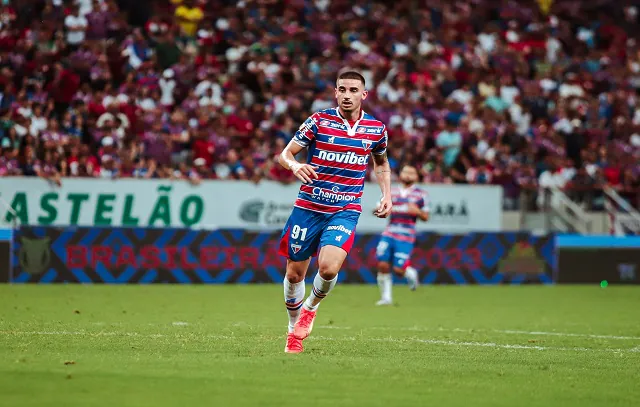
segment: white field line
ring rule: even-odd
[[[493,332],[503,333],[510,334],[519,334],[536,335],[549,336],[572,337],[579,337],[599,339],[606,339],[629,340],[640,340],[640,337],[626,336],[605,335],[589,334],[566,333],[552,332],[530,331],[508,330],[493,330]]]
[[[632,336],[601,335],[595,334],[568,333],[539,331],[511,330],[491,330],[473,329],[451,328],[436,328],[432,329],[419,327],[366,327],[361,330],[366,330],[370,329],[374,330],[391,331],[429,332],[458,332],[471,333],[492,332],[508,334],[527,335],[549,336],[568,337],[576,337],[598,339],[633,340],[640,340],[640,337]],[[318,328],[326,329],[347,330],[360,330],[360,328],[356,328],[345,326],[344,327],[331,325],[327,325],[325,326],[318,326]]]
[[[452,332],[475,333],[491,332],[507,334],[567,337],[573,337],[597,339],[628,340],[640,340],[640,336],[626,336],[610,335],[592,334],[539,331],[513,330],[512,329],[500,330],[496,329],[492,330],[474,329],[452,328],[428,328],[413,326],[415,327],[365,327],[361,328],[346,326],[324,325],[316,325],[316,327],[324,329],[343,330],[354,330],[358,331],[365,330],[371,330],[411,332]],[[230,325],[234,327],[265,328],[274,328],[275,326],[252,325],[245,322],[238,322]],[[120,322],[112,322],[108,323],[102,322],[93,322],[92,324],[98,326],[103,326],[107,325],[114,326],[124,325]],[[179,326],[198,325],[185,322],[174,322],[170,325]],[[159,324],[149,323],[148,326],[168,326],[168,324]]]
[[[603,348],[599,349],[579,347],[556,347],[532,345],[508,344],[501,344],[490,342],[462,341],[412,338],[366,338],[349,336],[336,338],[323,336],[313,336],[309,338],[315,341],[319,340],[334,341],[384,342],[395,343],[416,343],[462,347],[480,347],[502,349],[525,350],[552,351],[595,352],[634,353],[640,353],[640,347],[627,349],[615,348]],[[0,336],[35,336],[46,335],[69,336],[88,336],[92,337],[103,336],[115,336],[157,338],[166,337],[174,337],[177,335],[157,334],[144,334],[133,332],[96,332],[74,331],[0,331]],[[205,337],[209,339],[222,340],[236,340],[239,336],[231,335],[206,335]]]
[[[531,345],[507,344],[500,344],[489,342],[461,341],[411,338],[402,339],[394,338],[357,338],[353,337],[337,338],[317,336],[312,336],[308,339],[327,340],[334,340],[338,341],[345,340],[353,341],[360,340],[367,342],[380,342],[405,343],[409,342],[429,344],[465,347],[485,347],[503,349],[538,350],[543,351],[565,351],[588,352],[640,353],[640,347],[630,349],[608,348],[603,348],[599,349],[579,347],[555,347]]]

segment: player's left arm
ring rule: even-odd
[[[430,202],[429,195],[425,192],[423,190],[422,197],[418,203],[419,212],[418,217],[421,220],[425,222],[429,220],[430,216]]]
[[[414,216],[423,221],[428,221],[430,212],[429,207],[428,199],[426,195],[424,195],[415,203],[411,203],[407,206],[409,206],[409,213]]]
[[[419,215],[418,213],[418,218],[423,221],[425,222],[429,220],[429,213],[428,211],[420,210]]]
[[[390,214],[392,209],[391,190],[391,170],[387,155],[387,133],[386,128],[383,131],[383,137],[372,150],[372,157],[374,165],[374,171],[383,196],[379,207],[375,213],[375,215],[381,218],[385,218]]]
[[[429,211],[428,206],[425,205],[425,201],[421,199],[421,201],[417,206],[418,212],[417,210],[416,216],[421,220],[425,222],[429,220],[429,216],[430,212]]]

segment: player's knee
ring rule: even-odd
[[[305,274],[306,269],[301,267],[295,263],[291,263],[287,265],[286,272],[286,278],[289,282],[293,284],[298,283],[304,280]]]
[[[386,262],[379,262],[377,268],[378,273],[387,274],[390,272],[390,268],[388,263]]]
[[[334,262],[336,261],[321,259],[318,263],[318,271],[321,277],[326,280],[332,280],[338,273],[342,263]]]
[[[304,276],[303,274],[292,271],[287,270],[286,277],[286,278],[289,282],[290,283],[295,284],[300,282],[304,280]]]
[[[296,284],[302,282],[304,279],[304,275],[300,273],[297,273],[287,272],[286,277],[290,284]]]

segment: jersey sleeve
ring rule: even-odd
[[[385,125],[383,128],[382,137],[375,145],[372,150],[372,153],[376,155],[381,155],[385,153],[387,149],[388,133]]]
[[[423,192],[420,201],[418,202],[418,206],[422,211],[429,212],[430,210],[430,202],[429,197],[427,193]]]
[[[303,122],[293,137],[293,141],[303,147],[308,147],[310,143],[314,140],[316,136],[318,131],[317,122],[317,115],[315,114],[308,118],[305,122]]]

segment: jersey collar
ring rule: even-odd
[[[340,112],[339,107],[336,107],[336,111],[339,117],[341,118],[347,129],[347,134],[352,137],[355,136],[356,128],[357,128],[359,123],[362,119],[364,116],[364,111],[362,108],[360,111],[360,116],[358,120],[354,123],[353,127],[351,127],[347,119],[346,119],[342,116]]]

